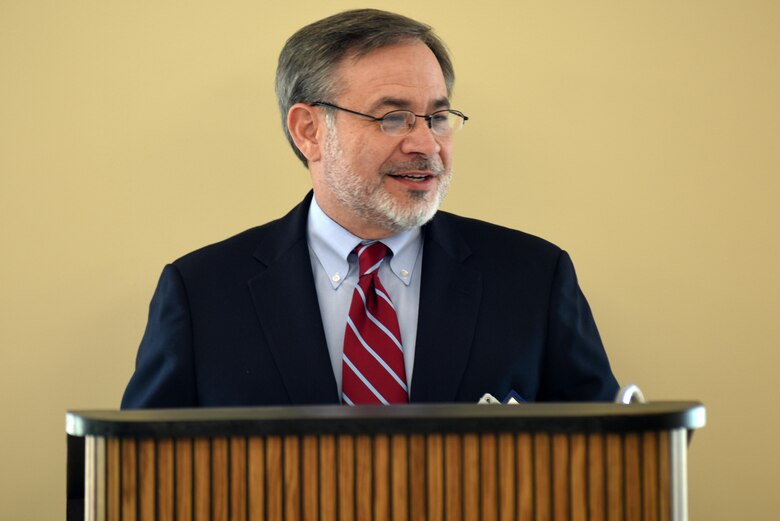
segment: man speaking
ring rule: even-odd
[[[299,29],[287,42],[280,54],[275,87],[284,129],[295,153],[309,170],[313,190],[284,217],[186,255],[165,267],[150,306],[148,323],[122,403],[122,408],[205,407],[340,403],[348,405],[418,402],[475,402],[486,392],[500,398],[511,394],[527,401],[612,400],[618,389],[588,305],[579,288],[571,259],[561,248],[522,232],[438,211],[452,177],[454,135],[467,125],[468,116],[450,104],[455,75],[448,51],[429,26],[393,13],[367,9],[343,12]]]

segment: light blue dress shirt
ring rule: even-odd
[[[307,237],[314,278],[325,335],[334,374],[340,397],[342,386],[342,357],[347,316],[358,277],[357,255],[351,252],[362,241],[327,216],[317,203],[316,198],[312,198],[308,216]],[[421,228],[416,228],[381,240],[392,252],[392,256],[380,265],[379,277],[390,297],[397,312],[403,349],[407,385],[410,393],[417,329],[423,244]]]

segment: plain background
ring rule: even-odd
[[[453,105],[472,117],[456,142],[456,176],[444,209],[532,232],[570,251],[621,383],[638,383],[649,399],[699,399],[707,405],[708,425],[694,436],[689,455],[690,512],[693,520],[775,519],[780,508],[780,422],[776,408],[780,338],[780,207],[780,3],[773,1],[714,1],[472,2],[392,0],[368,5],[391,9],[432,24],[453,51],[458,78]],[[63,519],[65,502],[65,410],[116,407],[132,370],[150,298],[163,264],[189,251],[282,215],[306,194],[309,178],[282,137],[272,86],[276,59],[285,39],[300,26],[340,10],[367,5],[350,1],[137,1],[133,2],[2,0],[0,7],[0,401],[3,417],[0,450],[0,519]]]

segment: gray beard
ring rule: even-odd
[[[325,180],[336,199],[364,221],[376,226],[396,233],[422,226],[434,217],[446,195],[451,179],[451,173],[445,172],[440,160],[426,158],[414,160],[401,164],[390,165],[379,172],[379,176],[385,176],[408,170],[431,170],[438,179],[438,186],[436,192],[409,190],[406,202],[397,202],[381,183],[372,185],[354,173],[353,169],[343,160],[343,152],[334,131],[330,131],[324,145],[325,151],[330,160],[324,171]]]

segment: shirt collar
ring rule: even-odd
[[[333,288],[338,288],[349,273],[349,256],[356,246],[361,243],[361,239],[351,233],[327,216],[317,203],[316,197],[312,197],[308,215],[307,230],[307,240],[318,261],[328,276]],[[409,285],[414,274],[422,243],[422,232],[420,226],[381,240],[393,253],[388,266],[391,270],[405,285]],[[357,265],[355,261],[355,270]]]

